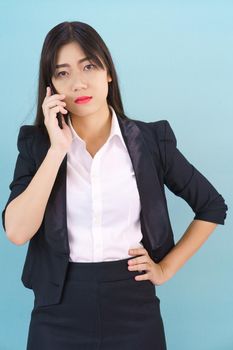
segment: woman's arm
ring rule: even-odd
[[[177,147],[177,142],[176,137],[168,121],[165,121],[158,133],[158,137],[162,162],[164,170],[164,183],[173,193],[186,201],[192,209],[195,214],[194,218],[181,238],[171,250],[159,261],[159,265],[163,270],[163,274],[167,280],[172,277],[184,264],[201,246],[207,239],[218,224],[224,225],[228,208],[223,197],[203,174],[189,162]]]
[[[154,260],[149,256],[148,251],[144,248],[134,248],[129,250],[129,254],[139,256],[135,258],[128,260],[129,270],[145,270],[148,272],[144,274],[136,276],[135,279],[139,281],[149,279],[152,283],[156,285],[160,285],[164,283],[175,275],[175,274],[185,263],[202,245],[205,242],[217,225],[216,223],[199,220],[195,218],[190,224],[185,232],[181,238],[176,244],[159,263],[154,262]]]
[[[54,150],[50,147],[42,163],[28,186],[23,193],[22,193],[13,200],[10,203],[6,208],[5,215],[5,224],[7,236],[10,241],[16,245],[20,245],[24,244],[30,240],[38,230],[42,222],[47,203],[53,186],[61,163],[66,153],[64,153]]]
[[[165,282],[171,278],[185,263],[203,244],[208,238],[214,229],[216,228],[217,224],[210,222],[199,220],[193,220],[188,227],[184,234],[176,244],[170,251],[159,263],[160,266],[163,271],[164,281]]]
[[[167,119],[165,122],[161,124],[161,128],[157,132],[158,143],[162,160],[163,170],[163,177],[164,183],[168,189],[174,193],[177,196],[185,200],[195,213],[194,220],[200,220],[214,223],[224,225],[228,208],[223,197],[206,177],[190,162],[178,148],[176,137]]]
[[[13,181],[10,185],[11,193],[6,205],[2,213],[2,220],[4,229],[7,234],[7,238],[13,243],[19,245],[24,244],[31,239],[38,230],[42,222],[46,206],[60,166],[65,156],[65,152],[56,151],[50,147],[43,161],[38,169],[36,169],[35,162],[32,155],[33,141],[35,137],[35,130],[33,126],[27,126],[27,125],[20,128],[17,144],[19,152],[15,168]]]

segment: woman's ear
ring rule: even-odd
[[[108,82],[109,84],[112,80],[111,76],[108,74]]]

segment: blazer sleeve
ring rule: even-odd
[[[163,124],[162,131],[159,142],[160,146],[160,154],[162,155],[164,167],[164,183],[174,194],[184,199],[192,209],[195,214],[194,219],[207,221],[223,225],[228,207],[225,203],[225,201],[221,194],[217,192],[216,188],[209,182],[207,178],[196,169],[185,157],[179,150],[177,147],[177,142],[176,137],[168,121],[166,119]]]
[[[9,186],[10,191],[11,191],[8,199],[4,209],[2,212],[2,226],[6,232],[5,223],[5,213],[7,205],[15,198],[24,191],[30,182],[33,177],[35,173],[35,163],[31,154],[32,141],[33,137],[32,132],[34,127],[30,125],[22,125],[19,131],[17,142],[17,146],[19,153],[16,162],[14,172],[13,179]]]

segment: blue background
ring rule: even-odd
[[[190,162],[202,172],[223,196],[229,208],[225,226],[219,225],[199,251],[168,281],[156,289],[161,302],[160,306],[165,328],[168,350],[233,350],[233,316],[232,245],[232,154],[233,100],[232,92],[233,70],[232,66],[233,50],[233,1],[148,1],[125,0],[109,1],[43,1],[37,2],[25,1],[6,1],[0,3],[1,77],[0,91],[1,107],[1,183],[1,203],[2,211],[9,196],[9,185],[12,180],[15,163],[18,152],[16,143],[19,127],[24,124],[32,124],[35,117],[39,59],[44,38],[51,28],[63,21],[83,21],[93,26],[102,37],[110,50],[117,70],[126,115],[132,118],[147,121],[168,119],[177,137],[178,147]],[[1,286],[0,291],[0,350],[25,350],[31,310],[33,306],[33,292],[23,286],[20,279],[28,244],[18,247],[6,239],[5,231],[1,227],[0,244],[1,248],[0,261]],[[195,215],[187,203],[166,189],[171,221],[176,242],[182,235]]]

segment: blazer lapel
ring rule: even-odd
[[[148,141],[153,147],[158,147],[156,143],[155,139],[146,139],[135,121],[128,119],[124,119],[117,116],[122,133],[124,139],[131,159],[134,170],[141,203],[141,227],[145,242],[148,249],[153,250],[157,249],[165,240],[170,230],[169,222],[166,208],[165,197],[160,184],[154,160],[147,144]]]
[[[123,138],[124,138],[134,170],[141,203],[141,209],[142,231],[144,239],[148,249],[155,249],[159,247],[167,237],[170,227],[167,218],[167,214],[164,196],[159,181],[157,172],[151,152],[147,146],[142,132],[134,120],[124,119],[117,115]],[[67,154],[61,164],[50,196],[46,207],[44,222],[46,241],[57,253],[62,254],[69,255],[69,247],[67,226],[66,203],[66,185],[67,163]],[[152,140],[154,147],[156,147],[156,142]]]

